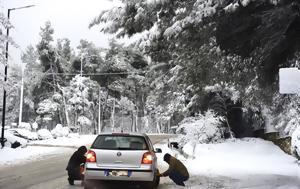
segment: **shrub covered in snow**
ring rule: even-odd
[[[19,126],[19,128],[23,128],[29,130],[30,131],[32,129],[30,123],[22,122],[21,122]]]
[[[300,96],[298,95],[288,95],[284,97],[281,96],[283,95],[276,95],[273,100],[274,104],[271,108],[273,114],[271,116],[272,120],[272,124],[276,130],[277,131],[283,136],[290,136],[292,137],[291,146],[291,152],[295,155],[296,155],[300,156],[300,119],[299,114],[300,116]]]
[[[70,138],[80,138],[80,137],[79,133],[71,133],[67,136]]]
[[[81,125],[85,127],[91,126],[92,124],[92,122],[90,121],[91,120],[84,116],[79,116],[78,121],[79,125]]]
[[[69,132],[70,132],[68,127],[64,127],[60,124],[57,124],[55,128],[51,131],[51,133],[54,138],[59,137],[64,137],[68,136]]]
[[[46,139],[52,139],[53,137],[50,131],[46,129],[41,129],[37,131],[39,139],[45,140]]]
[[[240,92],[235,88],[236,87],[227,83],[225,83],[221,82],[223,83],[212,85],[214,86],[206,86],[204,89],[205,91],[209,93],[210,92],[221,92],[226,96],[229,98],[235,103],[240,99]]]
[[[194,145],[201,143],[205,143],[216,142],[222,139],[223,137],[223,130],[221,126],[222,125],[223,117],[217,116],[214,112],[209,110],[203,115],[201,114],[196,117],[189,117],[184,119],[180,124],[180,125],[177,130],[177,133],[182,133],[183,135],[181,141],[184,144],[191,143]]]
[[[49,114],[54,114],[58,109],[60,105],[59,103],[53,102],[53,100],[51,99],[46,99],[42,101],[38,104],[38,107],[36,111],[36,113],[40,115]]]
[[[32,125],[33,130],[36,131],[37,128],[38,130],[38,126],[37,122],[34,122]]]
[[[300,156],[300,127],[297,127],[294,131],[292,135],[291,148],[292,155],[296,156],[299,160]]]

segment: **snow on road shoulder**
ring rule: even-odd
[[[33,141],[28,144],[34,146],[28,146],[24,148],[18,148],[14,149],[6,147],[0,150],[0,167],[15,164],[17,164],[29,161],[34,161],[40,158],[51,155],[55,155],[74,152],[75,148],[83,145],[88,146],[94,141],[96,135],[79,135],[73,134],[75,135],[68,135],[71,137],[61,137],[54,139],[52,139]],[[66,147],[74,147],[72,148],[64,148]]]
[[[59,155],[57,154],[69,153],[75,150],[69,148],[49,147],[27,146],[29,147],[21,148],[17,148],[15,149],[6,147],[2,149],[0,149],[0,167],[23,163],[40,159],[46,156]]]
[[[69,134],[68,137],[59,137],[55,139],[45,139],[47,140],[36,141],[30,142],[30,145],[39,145],[44,146],[42,145],[48,146],[52,146],[75,147],[79,147],[83,145],[88,146],[90,146],[96,137],[98,135],[87,135]]]
[[[175,150],[169,149],[165,144],[161,143],[155,145],[155,148],[161,148],[163,153],[157,154],[159,169],[162,172],[166,170],[168,166],[163,160],[164,153],[169,153],[181,160],[185,164],[188,169],[190,174],[190,178],[186,183],[186,188],[193,189],[241,188],[266,189],[295,189],[299,188],[299,183],[300,169],[296,159],[291,156],[286,154],[271,142],[255,138],[246,138],[244,139],[235,139],[227,140],[221,143],[213,144],[198,144],[194,154],[192,146],[187,144],[184,148],[185,153],[189,154],[190,157],[186,159]],[[163,177],[160,185],[157,189],[180,189],[181,187],[174,184],[169,178]]]
[[[284,153],[281,149],[270,142],[261,139],[251,138],[247,138],[243,139],[236,139],[228,140],[223,143],[213,144],[198,144],[194,153],[195,159],[187,159],[186,164],[192,174],[229,176],[233,178],[243,175],[268,174],[276,175],[295,176],[300,176],[300,169],[296,159],[293,157]],[[188,154],[193,155],[193,148],[187,144],[184,148],[184,151]]]

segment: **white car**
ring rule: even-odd
[[[161,149],[154,150],[153,146],[148,136],[144,134],[128,133],[108,133],[98,135],[87,154],[87,158],[85,166],[84,181],[84,189],[89,189],[98,188],[104,181],[108,181],[118,183],[122,182],[143,185],[143,188],[155,188],[159,183],[159,178],[157,175],[158,171],[157,166],[157,158],[155,153],[161,153]]]

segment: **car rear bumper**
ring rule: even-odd
[[[151,170],[130,169],[112,169],[94,168],[86,168],[85,173],[85,179],[96,180],[110,180],[129,181],[153,181],[154,179],[154,172]],[[108,175],[107,173],[112,171],[124,171],[129,172],[129,175],[127,176],[118,176]]]

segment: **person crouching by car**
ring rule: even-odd
[[[73,153],[73,154],[69,160],[66,170],[68,171],[68,181],[70,185],[74,185],[74,180],[83,180],[83,176],[81,172],[81,165],[85,163],[86,162],[86,158],[85,155],[87,151],[87,148],[84,146],[80,146],[77,151]]]
[[[183,163],[174,157],[167,153],[164,156],[164,161],[168,163],[169,165],[169,166],[168,170],[163,173],[158,175],[158,176],[163,177],[169,176],[170,179],[174,181],[177,185],[184,186],[185,186],[184,181],[187,181],[189,178],[189,174],[186,167],[185,167]]]

